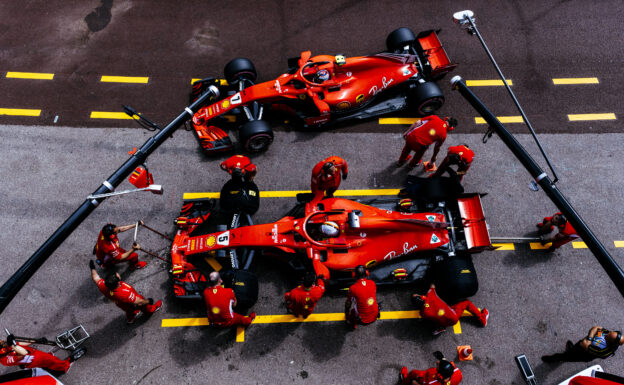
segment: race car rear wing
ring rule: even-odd
[[[468,251],[474,253],[493,249],[488,230],[479,193],[473,193],[469,194],[463,194],[457,199]]]
[[[458,65],[451,62],[438,37],[439,30],[430,30],[421,32],[417,36],[417,43],[415,46],[425,73],[431,77],[437,77],[453,70]]]

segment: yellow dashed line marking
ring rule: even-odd
[[[420,119],[418,118],[379,118],[379,124],[406,124],[404,125],[410,124],[410,125],[414,123],[416,121]]]
[[[52,80],[55,74],[51,73],[43,73],[21,72],[7,72],[6,77],[7,78],[31,79],[42,80]]]
[[[401,189],[364,189],[362,190],[339,190],[334,193],[335,196],[378,196],[397,195]],[[260,198],[276,198],[295,197],[299,193],[309,193],[312,191],[306,190],[295,190],[291,191],[260,191]],[[183,194],[183,200],[197,199],[214,198],[216,199],[220,197],[220,193],[216,192],[198,192],[194,193],[191,192]]]
[[[588,248],[588,247],[585,242],[579,241],[575,242],[572,242],[572,244],[573,248],[578,249],[584,249]]]
[[[40,116],[42,110],[38,109],[18,109],[0,108],[0,115],[19,116],[25,116],[36,117]]]
[[[240,326],[237,327],[236,336],[236,342],[244,342],[245,332],[245,328]]]
[[[137,77],[117,76],[101,76],[101,82],[122,83],[139,83],[144,84],[148,83],[149,77]]]
[[[614,241],[614,244],[616,248],[619,248],[624,247],[624,241],[621,241],[617,240],[619,241]]]
[[[454,325],[453,326],[453,330],[455,334],[461,334],[462,332],[460,323],[459,321]]]
[[[495,247],[499,247],[495,250],[500,251],[511,250],[515,250],[515,245],[512,243],[493,243],[492,246]]]
[[[589,77],[587,78],[553,78],[552,80],[554,85],[564,85],[585,84],[599,84],[599,81],[597,77]]]
[[[541,243],[533,242],[531,242],[530,245],[530,249],[538,250],[542,250],[550,248],[551,244],[552,243],[548,243],[544,245],[541,245]]]
[[[524,123],[522,116],[500,116],[496,118],[502,123]],[[481,117],[475,117],[475,123],[478,124],[486,124],[487,122]]]
[[[502,80],[498,79],[493,79],[489,80],[468,80],[466,81],[466,85],[470,87],[481,86],[504,86],[504,84]],[[506,79],[507,84],[510,86],[514,85],[511,79]]]
[[[595,113],[593,114],[568,114],[569,121],[583,121],[604,120],[615,120],[616,118],[615,114],[613,113]]]
[[[131,117],[124,112],[112,112],[96,111],[92,111],[90,117],[90,118],[95,119],[132,119],[132,117]]]

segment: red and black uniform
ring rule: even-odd
[[[251,161],[248,157],[241,155],[234,155],[221,163],[220,166],[222,169],[232,175],[233,170],[238,169],[242,171],[244,177],[248,180],[250,180],[254,178],[257,172],[257,168]]]
[[[120,247],[118,238],[115,233],[108,238],[104,236],[102,231],[100,231],[95,248],[95,254],[97,259],[103,268],[106,268],[118,263],[129,262],[131,267],[135,267],[139,266],[138,255],[135,251],[125,260],[121,260],[121,256],[127,251]]]
[[[435,173],[430,177],[440,177],[446,170],[446,169],[452,165],[457,165],[457,169],[456,173],[460,176],[460,180],[463,179],[463,175],[465,175],[470,167],[474,157],[474,152],[468,147],[464,145],[450,146],[448,152]]]
[[[346,179],[348,175],[348,169],[347,162],[339,156],[331,156],[316,164],[312,171],[311,184],[311,190],[315,197],[319,196],[321,197],[325,194],[330,197],[332,197],[334,192],[338,189],[341,182],[341,174],[343,179]],[[334,164],[334,172],[328,175],[324,170],[324,166],[328,163]]]
[[[120,280],[119,286],[115,290],[110,290],[105,284],[104,279],[100,279],[97,283],[98,288],[104,296],[110,299],[121,309],[125,312],[127,321],[132,322],[141,310],[144,314],[150,315],[156,311],[160,306],[157,304],[147,304],[139,306],[134,303],[136,299],[146,299],[138,293],[132,286]]]
[[[484,327],[487,323],[487,311],[480,311],[470,300],[465,300],[451,306],[438,297],[435,288],[431,287],[425,296],[420,297],[426,302],[420,312],[422,317],[433,322],[438,326],[443,328],[455,325],[459,320],[464,311],[466,310],[479,319]]]
[[[402,379],[402,385],[411,385],[414,380],[419,384],[424,385],[457,385],[462,381],[463,377],[461,371],[457,368],[453,362],[451,362],[454,368],[453,374],[451,376],[450,381],[444,382],[442,376],[438,372],[437,368],[433,367],[426,370],[413,370],[409,372],[407,376]]]
[[[552,242],[551,248],[554,249],[559,247],[579,237],[575,230],[566,218],[565,223],[557,226],[558,234]],[[537,225],[539,229],[539,234],[545,234],[553,231],[554,227],[552,224],[552,220],[555,215],[563,215],[559,212],[549,217],[544,217],[542,222]],[[547,223],[551,223],[551,225],[547,227],[543,226]]]
[[[359,279],[350,287],[348,292],[345,310],[347,322],[352,325],[361,324],[365,325],[374,322],[379,316],[379,309],[376,296],[376,285],[374,281],[364,278]]]
[[[435,115],[431,115],[423,118],[413,124],[403,135],[406,142],[398,161],[399,166],[403,164],[408,160],[410,152],[414,151],[415,153],[409,164],[409,167],[414,167],[418,165],[427,149],[431,144],[436,143],[436,146],[441,146],[447,137],[448,123]]]
[[[70,367],[70,359],[62,360],[49,353],[38,350],[28,346],[20,346],[26,350],[29,354],[22,356],[12,350],[0,358],[0,363],[5,366],[19,366],[23,368],[39,368],[66,373]]]
[[[285,294],[285,300],[288,310],[294,315],[306,318],[313,312],[314,308],[323,295],[325,290],[324,282],[322,279],[318,279],[316,285],[314,285],[310,288],[306,288],[302,285],[300,285]]]
[[[211,325],[222,327],[236,326],[239,325],[246,327],[250,325],[253,319],[234,312],[233,308],[236,298],[232,289],[223,287],[219,285],[212,287],[207,287],[203,293],[207,311],[207,315]]]

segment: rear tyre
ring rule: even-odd
[[[442,261],[436,263],[433,270],[434,278],[434,283],[436,286],[436,290],[439,296],[449,303],[455,303],[476,294],[478,290],[478,282],[476,272],[470,255],[458,255],[453,257],[447,257]]]
[[[257,73],[255,67],[252,62],[248,59],[244,58],[234,58],[225,66],[224,73],[226,79],[229,84],[234,84],[238,82],[242,79],[249,80],[253,82],[257,79]]]
[[[410,45],[416,40],[416,36],[414,34],[412,30],[406,27],[401,27],[391,32],[388,36],[386,40],[386,45],[388,50],[392,52],[397,51],[402,51],[405,46]]]
[[[436,83],[430,82],[424,82],[426,83],[419,84],[411,93],[409,102],[413,109],[415,109],[417,113],[423,116],[431,115],[436,111],[441,108],[445,101],[442,91]]]
[[[232,279],[231,286],[234,291],[237,301],[237,306],[235,307],[235,311],[240,314],[246,314],[249,309],[257,302],[258,296],[258,282],[257,277],[253,272],[246,270],[234,270],[232,274]]]
[[[274,136],[273,132],[268,123],[262,120],[255,120],[245,123],[239,130],[239,138],[241,143],[247,152],[253,153],[257,153],[265,150],[269,147],[273,140]]]

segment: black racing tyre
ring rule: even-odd
[[[239,128],[239,140],[247,152],[256,153],[266,150],[272,142],[274,137],[273,131],[267,122],[262,120],[254,120],[246,123]]]
[[[476,294],[478,290],[478,281],[475,269],[470,254],[458,255],[451,257],[447,257],[443,260],[435,264],[433,268],[433,281],[436,286],[436,290],[439,296],[449,303],[455,303],[460,300],[467,298]]]
[[[411,92],[409,102],[412,109],[422,116],[430,115],[442,107],[445,101],[445,98],[440,88],[436,83],[430,82],[426,82],[421,84],[420,84]]]
[[[255,67],[252,62],[248,59],[244,58],[236,58],[228,62],[224,69],[225,78],[229,84],[234,84],[238,82],[241,78],[246,79],[251,81],[255,81],[257,77],[257,73]]]
[[[406,27],[401,27],[391,32],[388,36],[386,40],[386,45],[388,50],[392,52],[403,49],[406,45],[410,45],[416,40],[416,36],[414,34],[412,30]]]
[[[234,270],[232,273],[232,279],[231,286],[234,291],[237,301],[237,305],[235,309],[239,314],[246,314],[249,309],[257,302],[259,289],[257,276],[252,272],[248,270]]]

